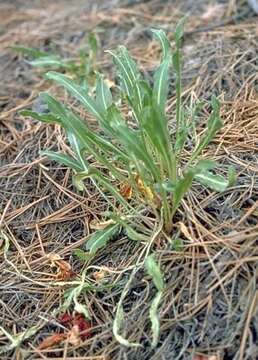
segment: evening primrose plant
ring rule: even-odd
[[[201,153],[222,127],[219,101],[215,96],[210,100],[211,110],[206,129],[196,142],[188,161],[182,161],[184,147],[194,125],[194,119],[182,105],[181,84],[181,45],[185,19],[177,24],[174,35],[175,45],[173,50],[164,30],[151,30],[155,38],[160,44],[162,51],[161,61],[154,73],[152,85],[143,77],[137,65],[124,46],[119,46],[116,51],[106,51],[112,56],[117,69],[120,83],[117,89],[119,96],[115,99],[103,75],[98,74],[93,96],[67,75],[52,71],[47,73],[46,77],[62,87],[84,107],[86,111],[99,122],[99,131],[94,131],[77,114],[48,93],[43,93],[39,96],[47,104],[49,112],[44,114],[31,111],[23,111],[23,115],[29,116],[47,123],[56,123],[65,129],[71,149],[72,156],[68,154],[46,150],[42,154],[72,169],[74,173],[73,180],[79,190],[84,190],[85,179],[89,179],[103,195],[109,211],[107,225],[95,232],[92,239],[87,243],[87,250],[93,254],[101,247],[122,227],[127,231],[128,236],[134,239],[149,239],[153,229],[153,218],[158,226],[154,229],[164,230],[169,235],[172,230],[174,216],[182,200],[194,181],[198,182],[216,191],[223,191],[232,184],[234,174],[231,168],[227,179],[214,173],[217,164],[210,160],[200,159]],[[170,80],[170,70],[172,66],[175,74],[176,106],[176,117],[170,121],[175,123],[175,133],[170,134],[166,106]],[[120,109],[126,103],[129,108],[128,119]]]

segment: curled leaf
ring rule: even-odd
[[[52,267],[56,267],[58,270],[55,276],[57,280],[68,280],[76,276],[76,273],[72,271],[71,265],[60,257],[60,255],[52,253],[50,254],[48,254],[48,258],[50,261],[50,266]]]
[[[138,343],[134,343],[129,341],[123,337],[120,333],[121,329],[124,319],[124,313],[123,308],[121,303],[118,304],[118,305],[116,314],[113,325],[113,332],[116,339],[120,344],[126,347],[137,347],[142,346]]]
[[[153,348],[157,346],[159,338],[160,330],[160,323],[159,318],[158,309],[162,295],[162,293],[160,290],[156,295],[152,302],[149,313],[151,322],[151,326],[153,335],[152,346]]]

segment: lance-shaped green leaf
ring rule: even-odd
[[[102,121],[102,116],[101,112],[96,103],[86,92],[85,89],[76,84],[73,80],[62,74],[55,72],[51,71],[46,74],[46,77],[51,80],[53,80],[62,86],[73,96],[83,105],[84,105],[88,112],[95,116],[98,120]]]
[[[126,209],[130,209],[129,208],[135,212],[136,210],[130,206],[120,193],[116,190],[116,186],[114,186],[112,182],[106,177],[97,169],[92,167],[87,167],[89,168],[85,171],[75,174],[73,178],[73,182],[79,191],[83,191],[84,187],[83,180],[87,178],[94,178],[108,191],[114,196],[116,200],[122,204]]]
[[[117,137],[124,146],[124,147],[129,153],[133,154],[138,161],[142,161],[145,165],[147,169],[149,169],[154,177],[156,177],[158,169],[156,167],[152,159],[148,153],[140,135],[139,132],[129,128],[122,117],[118,110],[115,106],[111,106],[108,110],[108,115],[110,124],[114,130]]]
[[[76,172],[80,172],[84,170],[80,163],[71,157],[65,154],[51,151],[47,150],[40,152],[40,155],[45,156],[46,156],[51,160],[53,160],[70,168],[76,171]]]
[[[158,68],[155,73],[154,76],[153,97],[157,105],[158,105],[159,111],[165,113],[165,107],[167,99],[168,90],[169,84],[169,71],[171,60],[170,62],[170,57],[167,57]]]
[[[14,51],[22,54],[27,55],[35,59],[38,58],[44,57],[50,55],[48,53],[35,48],[21,46],[19,45],[15,45],[17,46],[13,46],[9,47],[10,49]]]
[[[222,192],[226,190],[228,186],[228,182],[223,176],[214,174],[208,171],[203,173],[197,174],[195,175],[195,179],[202,184],[208,187],[213,190],[220,192]]]
[[[85,278],[86,276],[86,271],[83,271],[81,278],[81,280],[77,282],[76,286],[72,288],[65,292],[65,300],[62,304],[57,310],[57,313],[64,312],[72,305],[74,305],[74,311],[75,311],[84,315],[85,317],[90,319],[90,314],[88,310],[85,305],[81,304],[78,300],[79,297],[82,292],[83,291],[88,290],[92,290],[92,286],[88,283],[87,282]]]
[[[152,326],[153,339],[152,342],[152,347],[156,347],[158,342],[160,330],[160,323],[159,318],[158,309],[162,296],[165,287],[163,277],[159,266],[156,262],[153,255],[149,255],[151,256],[148,256],[145,262],[145,266],[148,273],[151,277],[158,291],[155,297],[152,302],[149,313]]]
[[[181,51],[180,47],[181,43],[181,39],[183,31],[183,23],[179,22],[176,28],[174,36],[175,36],[176,44],[176,48],[172,56],[173,67],[174,67],[176,77],[176,81],[175,85],[176,89],[176,138],[175,151],[176,149],[176,145],[179,149],[178,145],[180,142],[180,138],[182,138],[183,121],[184,121],[183,117],[182,116],[182,107],[181,94],[182,90],[181,77]]]
[[[195,174],[204,172],[212,170],[217,167],[218,164],[215,161],[207,159],[200,159],[197,164],[192,169],[195,173]]]
[[[226,189],[234,184],[236,179],[235,169],[231,167],[230,166],[228,173],[228,177],[227,179],[224,177],[220,175],[211,173],[210,171],[203,171],[195,175],[195,180],[215,191],[222,192],[226,190]]]
[[[97,35],[95,33],[91,32],[90,34],[89,32],[88,39],[89,44],[92,54],[96,57],[98,51],[99,45],[99,43]]]
[[[20,347],[23,341],[27,340],[38,332],[42,325],[36,325],[31,327],[30,327],[24,331],[17,334],[13,335],[8,332],[1,326],[0,327],[0,332],[8,339],[10,343],[6,345],[1,346],[0,349],[0,354],[4,354],[3,355],[2,359],[4,359],[5,355],[10,351],[16,348]]]
[[[22,116],[29,117],[30,117],[37,120],[42,121],[42,122],[51,124],[52,123],[61,123],[59,118],[55,116],[54,115],[49,113],[50,114],[41,114],[37,112],[29,110],[23,110],[19,112]]]
[[[169,82],[169,71],[171,63],[171,49],[169,41],[164,31],[162,30],[152,30],[155,38],[160,42],[162,49],[162,61],[160,65],[155,72],[154,75],[153,97],[155,101],[159,108],[159,111],[165,112],[165,106],[167,98]]]
[[[57,100],[46,92],[42,92],[39,96],[42,101],[47,104],[49,110],[54,116],[58,118],[60,123],[64,126],[63,118],[67,117],[67,111],[65,107]]]
[[[70,66],[64,62],[61,58],[57,56],[50,55],[48,56],[39,57],[33,60],[29,61],[29,64],[35,67],[50,68],[66,68]]]
[[[175,40],[178,44],[182,38],[184,33],[184,29],[187,17],[186,19],[186,17],[182,17],[184,18],[180,19],[176,26],[174,33]]]
[[[112,51],[108,50],[107,52],[113,56],[114,62],[117,66],[119,71],[119,74],[123,89],[127,95],[134,110],[136,113],[142,109],[142,99],[143,95],[141,89],[139,85],[139,81],[141,81],[141,75],[139,70],[136,64],[133,60],[124,46],[120,46],[117,52]]]
[[[41,94],[41,95],[48,105],[49,109],[53,112],[55,116],[59,116],[62,120],[62,124],[68,132],[73,133],[81,143],[83,147],[85,147],[89,153],[93,154],[98,161],[102,164],[106,166],[110,171],[122,181],[126,180],[125,179],[111,162],[107,160],[106,156],[102,155],[102,151],[110,151],[114,154],[115,153],[119,156],[126,161],[126,157],[123,152],[107,141],[103,138],[94,133],[82,122],[80,118],[66,108],[53,97],[45,93]],[[101,149],[96,148],[96,144],[100,148]]]
[[[99,109],[101,109],[101,110],[104,115],[106,111],[112,104],[112,96],[111,92],[109,88],[105,82],[103,78],[103,75],[99,74],[98,76],[96,88],[96,103]]]
[[[191,161],[195,159],[201,152],[210,142],[221,128],[223,125],[223,123],[219,113],[220,111],[220,105],[219,101],[216,97],[212,97],[211,106],[212,104],[212,112],[209,118],[207,126],[209,127],[207,129],[200,140],[199,144],[198,145],[194,151],[192,157],[191,156]]]
[[[79,171],[84,171],[88,170],[89,166],[89,165],[85,158],[84,157],[84,150],[86,149],[82,142],[78,139],[72,131],[71,133],[68,129],[67,133],[67,137],[68,135],[69,142],[76,156],[77,160],[80,165],[81,170]]]
[[[115,339],[119,342],[118,343],[126,347],[137,347],[142,346],[138,343],[130,342],[120,334],[122,326],[124,322],[124,313],[122,303],[119,302],[113,324],[113,331]]]
[[[177,132],[176,141],[174,147],[175,152],[178,153],[184,148],[185,142],[187,138],[190,127],[186,122],[186,117],[184,109],[182,107],[181,112],[181,119],[180,126]]]
[[[142,120],[143,128],[147,134],[150,140],[154,146],[157,153],[158,153],[161,160],[164,168],[169,175],[171,175],[173,164],[172,165],[173,159],[173,151],[170,144],[169,134],[167,124],[167,120],[164,113],[158,109],[154,101],[148,108],[147,105],[142,113]]]
[[[154,35],[154,36],[160,43],[162,48],[163,60],[164,60],[171,56],[170,55],[171,50],[170,43],[167,37],[165,32],[162,30],[153,29],[151,30]]]
[[[178,179],[176,183],[175,184],[173,191],[173,198],[172,215],[174,215],[184,196],[187,192],[191,186],[192,182],[194,178],[197,174],[201,174],[212,169],[216,166],[216,163],[212,161],[208,160],[201,160],[193,167],[188,169],[182,178]]]
[[[195,175],[193,170],[191,169],[180,179],[176,182],[173,194],[173,200],[172,211],[172,215],[174,215],[184,196],[191,186],[194,176]]]
[[[119,230],[119,224],[114,224],[109,226],[102,230],[96,231],[90,238],[86,243],[85,248],[90,254],[94,254],[101,248],[105,247],[107,243]]]
[[[162,274],[159,266],[155,260],[154,256],[152,255],[151,255],[147,257],[145,262],[145,266],[148,273],[151,277],[158,291],[163,291],[164,289],[164,282]]]
[[[159,338],[160,332],[160,322],[158,309],[161,301],[162,296],[162,292],[160,291],[158,291],[156,295],[151,304],[151,306],[149,311],[149,315],[151,323],[151,326],[153,337],[151,345],[153,349],[154,348],[157,346]]]
[[[85,262],[91,259],[92,257],[92,255],[88,254],[90,253],[84,251],[80,249],[77,249],[73,250],[73,255],[75,255],[81,262]]]

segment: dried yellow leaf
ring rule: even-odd
[[[91,229],[96,230],[102,230],[109,226],[110,225],[116,224],[115,223],[115,221],[111,219],[109,219],[109,220],[101,222],[99,222],[96,220],[91,221],[90,226]]]

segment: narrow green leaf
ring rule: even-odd
[[[162,296],[162,292],[160,291],[158,291],[156,295],[151,304],[150,311],[149,309],[149,314],[151,322],[151,326],[153,335],[152,345],[151,343],[152,348],[155,348],[157,346],[159,338],[160,332],[160,323],[158,309]]]
[[[60,119],[52,114],[41,114],[37,112],[29,110],[23,110],[18,113],[22,115],[22,116],[29,117],[30,117],[37,120],[42,121],[42,122],[51,124],[52,123],[60,123]]]
[[[159,266],[156,262],[153,255],[149,255],[146,260],[145,262],[145,266],[149,275],[152,277],[152,281],[153,281],[158,291],[155,297],[152,302],[149,313],[152,326],[153,338],[152,343],[152,347],[156,347],[158,342],[160,330],[160,324],[158,312],[158,308],[162,295],[163,291],[165,287],[162,273]]]
[[[101,248],[105,247],[108,241],[117,233],[119,229],[119,225],[118,224],[114,224],[109,226],[102,230],[96,231],[90,238],[86,243],[86,247],[85,245],[86,250],[88,250],[90,254],[94,254]]]
[[[182,38],[184,33],[184,29],[187,18],[185,17],[183,17],[183,18],[179,20],[178,24],[176,26],[174,34],[176,42],[179,42]]]
[[[54,98],[46,93],[42,93],[41,96],[46,103],[47,103],[50,110],[55,116],[59,117],[62,124],[67,131],[73,133],[80,142],[81,142],[82,146],[86,148],[88,152],[95,156],[97,160],[108,168],[113,174],[115,176],[122,181],[124,181],[124,178],[117,169],[111,162],[107,160],[106,152],[110,151],[113,155],[116,154],[121,157],[124,161],[127,161],[127,156],[119,149],[110,142],[109,142],[102,137],[94,134],[80,118],[66,108],[59,102]],[[101,150],[105,152],[105,156],[101,154]]]
[[[226,180],[223,176],[219,175],[216,175],[208,171],[205,172],[194,175],[196,176],[194,177],[197,181],[213,190],[218,192],[222,192],[226,190],[229,184],[228,180]]]
[[[77,172],[83,171],[83,169],[78,161],[75,160],[71,157],[65,154],[51,151],[47,150],[43,151],[41,151],[40,154],[42,156],[46,156],[51,160],[53,160],[70,168],[76,171]]]
[[[160,291],[164,290],[164,283],[162,274],[159,266],[156,262],[153,255],[151,255],[147,257],[145,262],[145,266],[148,273],[152,278],[153,281],[158,291]]]
[[[127,235],[129,239],[133,240],[134,241],[141,241],[145,239],[147,237],[137,232],[130,226],[126,226],[125,229]]]
[[[237,177],[236,170],[234,166],[229,166],[228,171],[228,187],[231,187],[235,185]]]
[[[88,36],[88,40],[91,51],[94,56],[96,56],[98,51],[98,39],[95,33],[91,32]]]
[[[73,133],[68,130],[67,133],[67,137],[68,135],[69,142],[72,148],[75,153],[77,160],[80,164],[81,169],[83,169],[83,171],[87,171],[89,169],[89,165],[83,155],[84,153],[85,147],[78,137],[76,137],[74,133]]]
[[[120,46],[117,52],[112,51],[108,50],[107,52],[111,54],[113,58],[115,64],[117,65],[122,85],[124,90],[127,95],[134,110],[136,113],[142,109],[142,96],[141,88],[139,85],[139,83],[142,79],[141,75],[138,69],[136,64],[133,60],[124,46]]]
[[[70,289],[65,293],[65,300],[62,304],[57,311],[58,312],[65,312],[73,303],[74,305],[74,311],[81,313],[87,318],[90,318],[90,314],[88,310],[85,305],[81,304],[78,300],[78,298],[82,292],[86,289],[92,288],[91,287],[87,282],[85,278],[86,274],[86,273],[85,269],[82,273],[81,278],[79,282],[77,282],[77,286]]]
[[[64,61],[60,59],[60,57],[50,55],[50,56],[39,57],[33,60],[29,61],[29,64],[35,67],[40,67],[47,68],[51,67],[52,68],[66,68],[67,66],[67,65]]]
[[[165,113],[165,107],[167,99],[168,90],[169,82],[169,77],[170,59],[166,58],[158,68],[155,73],[154,76],[153,96],[159,108],[159,111],[161,111]]]
[[[74,299],[74,311],[79,314],[83,314],[84,315],[86,319],[90,319],[91,317],[89,312],[86,306],[82,304],[78,301],[77,296],[75,296]]]
[[[177,132],[176,141],[174,147],[176,153],[180,153],[181,151],[184,147],[187,137],[189,131],[189,127],[186,123],[186,117],[185,112],[183,108],[181,108],[181,119],[180,126]]]
[[[175,152],[181,151],[180,150],[180,146],[182,146],[181,144],[184,137],[184,129],[185,125],[184,122],[185,120],[183,116],[183,112],[181,96],[182,91],[181,76],[181,48],[180,50],[181,41],[180,41],[182,34],[182,22],[179,22],[178,26],[176,28],[175,33],[176,47],[175,51],[172,56],[173,67],[174,67],[176,78],[175,89],[176,87],[176,141],[174,147]]]
[[[212,112],[209,118],[208,123],[208,127],[207,129],[201,138],[199,143],[194,151],[190,161],[194,160],[201,152],[210,142],[215,136],[218,131],[220,130],[223,125],[223,123],[219,113],[220,111],[220,106],[219,101],[216,97],[212,97],[211,106],[212,104]]]
[[[165,169],[169,176],[173,177],[172,172],[173,174],[173,151],[170,144],[169,133],[167,125],[167,120],[164,113],[156,106],[154,100],[150,107],[146,107],[142,113],[142,125],[151,142],[154,146],[159,159],[162,163],[163,168]]]
[[[99,109],[101,109],[101,110],[104,115],[106,111],[112,104],[112,95],[110,90],[103,79],[103,76],[99,74],[97,81],[96,90],[96,103]]]
[[[175,51],[177,52],[173,53],[172,57],[172,61],[174,69],[176,72],[177,78],[179,77],[181,70],[181,58],[180,54],[181,55],[179,51]]]
[[[153,29],[151,30],[155,37],[160,43],[162,48],[163,58],[163,60],[169,57],[171,49],[169,40],[168,39],[165,32],[162,30]]]
[[[158,171],[152,159],[148,153],[145,146],[144,142],[141,137],[140,133],[135,130],[129,128],[116,107],[113,104],[108,110],[109,125],[113,128],[117,138],[123,145],[126,151],[135,156],[138,161],[142,161],[145,165],[147,169],[149,169],[154,177],[158,174],[157,171]]]
[[[28,339],[32,336],[36,334],[42,326],[43,325],[36,325],[30,327],[24,331],[17,334],[13,335],[9,333],[1,326],[0,327],[0,332],[5,335],[10,342],[10,344],[4,345],[0,347],[0,354],[3,354],[2,360],[6,357],[6,353],[12,350],[21,346],[22,342]]]
[[[72,178],[72,181],[74,186],[78,191],[83,192],[85,190],[85,186],[83,180],[89,177],[89,170],[87,170],[85,171],[79,172],[75,174]]]
[[[89,254],[89,252],[86,252],[80,249],[75,249],[73,252],[73,253],[80,261],[85,262],[91,259],[92,258],[92,254]]]
[[[46,92],[43,92],[39,94],[41,100],[47,104],[48,108],[53,114],[56,117],[60,119],[59,122],[63,125],[64,125],[63,118],[67,116],[67,113],[65,107],[57,100]]]
[[[198,161],[198,162],[193,169],[196,174],[199,173],[205,172],[213,169],[217,167],[218,165],[215,161],[207,159],[202,159]]]
[[[8,47],[12,50],[19,53],[30,56],[35,59],[38,58],[46,56],[49,56],[49,54],[38,49],[29,47],[19,46],[21,45],[18,45],[14,46]]]
[[[121,328],[123,324],[124,320],[124,313],[123,308],[121,303],[119,302],[116,313],[115,318],[113,324],[113,331],[115,339],[119,342],[118,343],[126,347],[138,347],[141,345],[139,344],[130,342],[121,335],[120,334]]]
[[[87,110],[99,120],[102,121],[102,116],[100,110],[96,104],[96,103],[85,91],[85,89],[76,84],[73,80],[62,74],[55,72],[51,71],[46,74],[46,77],[51,80],[53,80],[64,87],[68,92],[84,105]]]
[[[191,186],[194,176],[194,171],[190,170],[184,175],[184,177],[180,179],[176,182],[175,187],[173,194],[173,200],[172,213],[174,216],[174,214],[181,202],[184,196]]]

